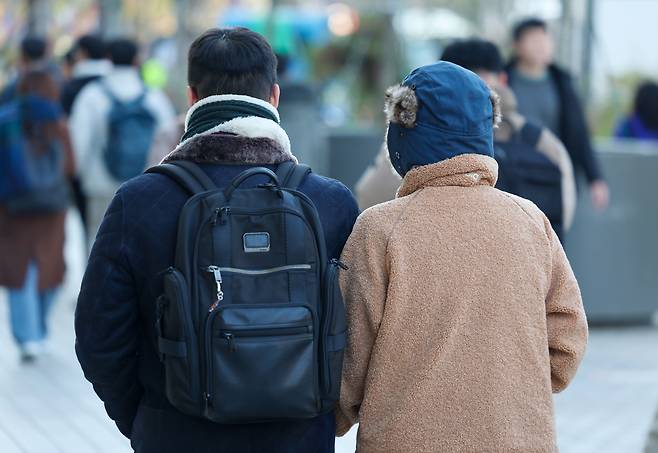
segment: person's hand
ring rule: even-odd
[[[602,180],[595,180],[590,185],[590,191],[591,201],[594,208],[600,211],[604,211],[608,207],[610,199],[610,195],[608,186],[606,182]]]

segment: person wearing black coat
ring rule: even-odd
[[[593,205],[602,211],[609,204],[609,191],[591,143],[589,131],[582,104],[577,94],[571,77],[568,72],[553,62],[553,42],[548,32],[547,25],[542,19],[531,18],[523,21],[516,25],[513,31],[514,57],[507,66],[508,82],[517,97],[519,112],[530,120],[552,130],[564,144],[571,157],[576,174],[583,174],[587,180]]]
[[[142,174],[123,184],[111,202],[94,243],[82,285],[75,316],[76,352],[85,375],[104,404],[108,414],[138,453],[202,453],[233,452],[330,453],[334,451],[335,423],[332,411],[311,419],[241,425],[223,425],[186,415],[174,408],[166,397],[164,369],[156,349],[156,299],[163,291],[163,271],[174,263],[178,216],[189,195],[177,183],[162,174]],[[189,57],[189,94],[191,106],[182,142],[164,160],[184,160],[196,162],[219,187],[226,187],[236,175],[253,166],[264,166],[274,171],[280,163],[296,160],[291,152],[288,137],[278,122],[279,89],[275,76],[276,60],[269,45],[261,36],[244,29],[221,30],[213,29],[205,33],[192,44]],[[359,212],[352,193],[340,182],[311,173],[301,183],[299,190],[310,198],[318,210],[329,257],[338,259]],[[232,110],[237,103],[251,112]],[[252,185],[265,182],[251,177]]]

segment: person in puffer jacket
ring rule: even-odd
[[[578,284],[560,243],[547,218],[532,202],[495,189],[497,164],[493,157],[493,130],[499,119],[497,97],[477,75],[452,63],[440,62],[414,70],[401,84],[388,90],[385,109],[388,118],[387,147],[393,167],[404,178],[396,199],[367,209],[359,218],[340,258],[351,269],[340,277],[346,305],[348,332],[339,408],[336,412],[338,436],[345,433],[358,422],[357,448],[358,452],[553,453],[557,450],[552,394],[563,390],[570,383],[585,352],[588,330]]]

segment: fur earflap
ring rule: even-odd
[[[490,88],[490,98],[492,105],[493,113],[493,117],[492,119],[494,128],[497,128],[502,120],[502,116],[501,105],[500,97],[497,92]]]
[[[413,89],[407,86],[398,84],[387,89],[385,95],[385,106],[384,110],[388,123],[396,123],[407,128],[411,128],[415,126],[418,107],[418,99]]]

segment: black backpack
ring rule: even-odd
[[[509,141],[503,142],[496,141],[495,157],[499,165],[499,175],[496,187],[501,190],[523,197],[535,203],[547,217],[556,232],[561,233],[563,220],[562,189],[562,175],[559,167],[543,154],[536,149],[541,135],[542,129],[536,125],[526,122],[520,130],[514,132]]]
[[[152,167],[146,172],[167,174],[192,195],[180,212],[174,265],[164,274],[164,293],[156,302],[157,347],[165,369],[167,399],[181,412],[220,423],[243,423],[310,418],[333,409],[339,396],[346,325],[344,305],[338,284],[338,267],[346,268],[337,260],[328,261],[324,235],[317,211],[311,200],[296,189],[310,171],[308,167],[287,162],[279,165],[276,174],[265,168],[251,168],[238,175],[225,189],[219,189],[196,164],[181,161]],[[239,188],[245,181],[256,175],[269,181],[254,188]]]

